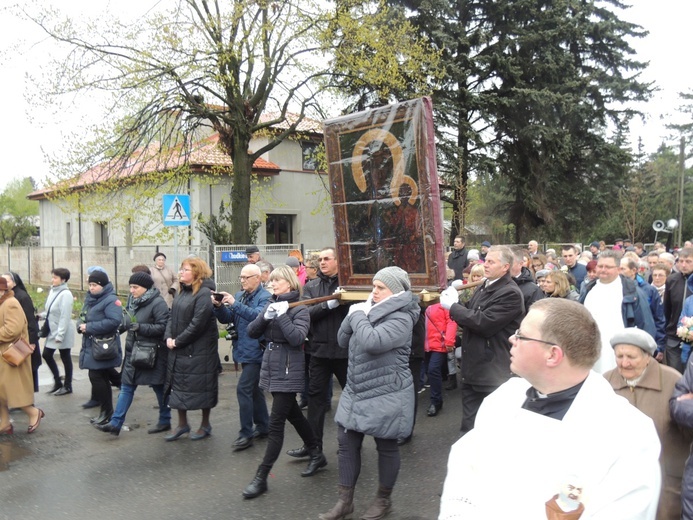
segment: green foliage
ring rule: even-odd
[[[541,0],[448,2],[444,0],[403,0],[395,2],[413,10],[412,23],[441,50],[446,73],[434,90],[440,173],[447,185],[443,198],[453,206],[453,237],[464,224],[469,182],[482,175],[501,176],[508,181],[502,186],[509,200],[507,220],[516,226],[515,242],[524,242],[531,234],[567,238],[579,231],[584,221],[592,219],[595,207],[604,207],[615,198],[629,169],[630,155],[616,138],[608,135],[612,128],[617,137],[635,112],[628,107],[631,101],[648,99],[652,87],[638,80],[638,73],[645,65],[630,58],[634,53],[628,41],[646,34],[639,27],[620,20],[612,10],[624,6],[616,0],[560,0],[548,3]]]
[[[0,194],[0,241],[12,246],[27,245],[30,238],[37,235],[36,223],[39,212],[38,202],[27,200],[27,195],[36,189],[34,182],[30,177],[11,180]]]
[[[226,203],[222,200],[216,213],[207,218],[201,213],[197,213],[195,227],[205,235],[211,244],[216,245],[229,245],[234,244],[232,230],[234,223],[232,216],[230,204]],[[258,231],[262,224],[260,220],[251,220],[249,224],[248,236],[250,237],[249,243],[256,243]]]

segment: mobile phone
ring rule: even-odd
[[[224,296],[223,294],[215,292],[213,292],[212,295],[215,300],[219,302],[220,302],[223,300]]]

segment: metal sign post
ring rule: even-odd
[[[190,218],[191,213],[190,208],[190,196],[186,194],[165,194],[162,196],[163,218],[163,222],[164,226],[173,226],[177,227],[184,226],[190,226],[191,221]],[[178,245],[178,229],[174,229],[174,264],[177,269],[180,264]]]

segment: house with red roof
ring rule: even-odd
[[[153,144],[118,162],[104,162],[72,178],[33,192],[29,198],[40,202],[41,247],[121,247],[152,245],[166,246],[174,243],[174,229],[164,226],[162,199],[163,194],[184,194],[190,197],[191,226],[177,231],[184,244],[206,246],[209,241],[195,224],[200,213],[205,219],[217,213],[221,202],[229,203],[232,186],[232,160],[220,147],[218,133],[200,139],[187,150],[174,150],[163,153]],[[317,249],[334,241],[333,219],[329,198],[327,175],[316,171],[315,151],[322,140],[322,123],[316,120],[304,119],[298,126],[296,138],[287,139],[254,161],[251,209],[251,220],[259,221],[257,244],[304,244],[306,249]],[[267,143],[271,134],[251,140],[251,149],[259,149]],[[276,130],[288,127],[289,122],[278,124]],[[188,175],[179,174],[183,167]],[[266,114],[271,119],[276,115]]]

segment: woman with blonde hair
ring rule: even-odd
[[[293,425],[310,454],[310,462],[300,476],[309,477],[327,464],[312,428],[304,416],[296,399],[296,394],[304,390],[304,362],[303,345],[310,326],[310,315],[306,305],[299,305],[289,308],[289,304],[299,301],[301,290],[300,282],[291,267],[284,265],[273,270],[268,281],[274,292],[268,304],[255,320],[248,325],[248,335],[252,338],[264,338],[267,344],[263,354],[259,387],[273,395],[272,409],[269,421],[268,442],[264,457],[253,480],[243,491],[244,498],[252,499],[267,491],[267,477],[282,450],[286,420]]]
[[[210,288],[203,282],[212,276],[212,271],[203,259],[195,257],[184,259],[179,270],[180,292],[174,298],[164,337],[169,353],[166,380],[164,387],[169,397],[169,406],[178,412],[178,425],[172,433],[166,436],[166,441],[174,441],[191,431],[187,418],[187,411],[192,410],[202,410],[202,419],[199,429],[190,435],[190,440],[201,440],[211,435],[210,413],[212,408],[216,406],[218,399],[218,330],[214,315]]]
[[[566,298],[573,301],[579,301],[579,294],[575,290],[571,288],[567,275],[562,271],[558,270],[548,272],[543,284],[543,290],[548,297],[555,297]]]

